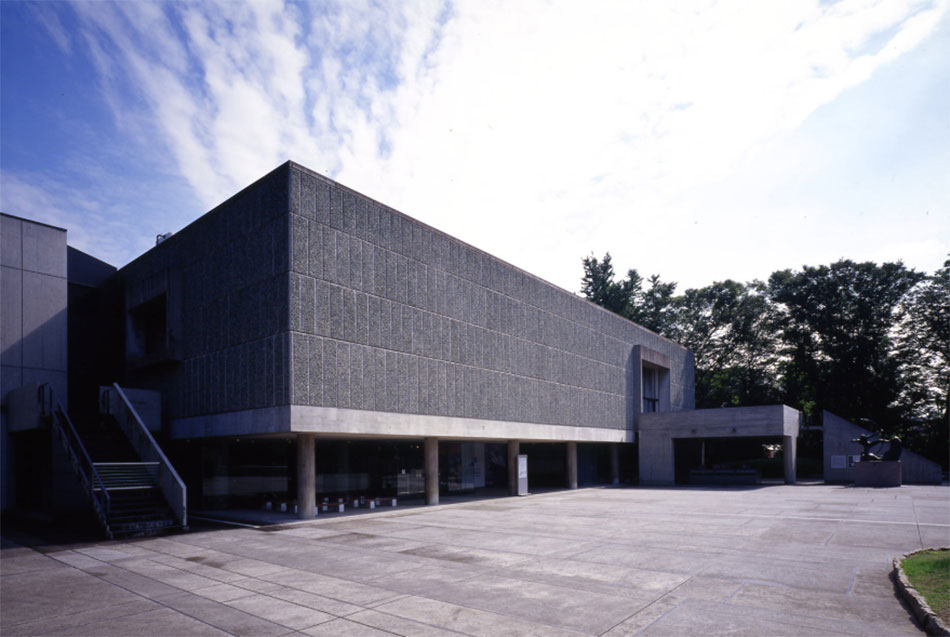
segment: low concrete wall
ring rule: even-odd
[[[862,435],[869,435],[873,433],[830,412],[823,411],[823,455],[824,477],[826,483],[855,483],[854,468],[849,465],[848,456],[859,456],[862,451],[862,446],[851,441]],[[902,467],[902,480],[904,484],[941,484],[942,473],[939,465],[905,448],[900,458]]]

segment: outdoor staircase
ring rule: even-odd
[[[184,486],[161,451],[117,386],[114,390],[124,403],[129,418],[139,429],[132,429],[137,440],[130,439],[128,432],[110,411],[110,403],[104,402],[98,418],[77,429],[47,386],[42,386],[40,399],[55,434],[62,443],[73,466],[90,496],[100,522],[109,538],[149,536],[186,525]],[[176,493],[180,514],[176,512],[166,495],[169,483],[180,488],[180,493]],[[144,460],[136,449],[136,441],[141,448],[143,441],[152,447],[144,446],[154,457]]]

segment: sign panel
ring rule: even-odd
[[[517,465],[518,473],[517,495],[528,495],[528,472],[527,455],[518,455],[518,461]]]
[[[830,465],[832,469],[843,469],[847,468],[847,457],[844,455],[831,455],[830,461]]]

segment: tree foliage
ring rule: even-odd
[[[875,264],[841,260],[833,264],[774,272],[766,282],[754,281],[745,284],[728,280],[676,294],[676,282],[663,282],[657,274],[645,280],[634,269],[617,281],[609,253],[601,261],[592,256],[584,259],[583,293],[588,299],[692,349],[696,363],[696,403],[698,408],[783,403],[813,415],[825,410],[873,429],[904,436],[906,444],[947,465],[947,432],[950,427],[950,261],[929,277],[898,263]]]

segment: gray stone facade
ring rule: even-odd
[[[455,435],[464,435],[464,418],[486,423],[517,423],[632,432],[639,409],[640,347],[669,361],[669,409],[693,408],[693,363],[690,351],[477,249],[291,162],[282,166],[121,270],[129,312],[164,294],[169,350],[158,357],[172,364],[154,366],[146,353],[137,384],[163,390],[175,436],[308,430],[313,420],[340,422],[341,433],[373,433],[372,419],[386,436],[417,431],[405,415],[452,420]],[[403,430],[392,430],[378,415],[390,414]],[[257,409],[255,419],[227,415]]]
[[[693,374],[691,355],[686,349],[460,241],[299,166],[291,166],[290,203],[293,256],[291,286],[292,404],[501,421],[623,429],[633,427],[632,386],[639,373],[634,364],[633,347],[641,344],[671,359],[671,409],[692,408]]]
[[[167,416],[172,419],[208,414],[235,412],[289,404],[289,224],[287,194],[288,169],[283,167],[256,182],[120,270],[127,321],[126,360],[131,385],[162,390]],[[159,312],[164,312],[164,341],[145,352],[135,338],[135,309],[157,303]]]

